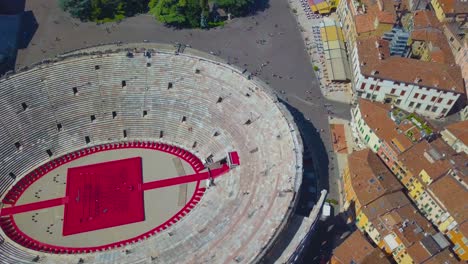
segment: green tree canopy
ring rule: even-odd
[[[212,0],[212,2],[217,4],[220,7],[224,9],[228,12],[233,14],[237,16],[244,15],[248,13],[255,3],[255,0]]]
[[[63,10],[69,12],[74,17],[84,20],[100,21],[115,20],[134,15],[138,13],[146,12],[148,8],[148,0],[59,0],[59,5]]]
[[[201,10],[202,12],[201,4],[200,0],[151,0],[149,3],[149,12],[154,15],[157,20],[170,25],[179,26],[198,27],[200,24]]]
[[[91,0],[59,0],[59,5],[64,11],[68,12],[74,17],[78,18],[82,20],[87,20],[90,18],[91,12]]]

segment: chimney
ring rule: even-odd
[[[416,77],[414,81],[415,83],[419,83],[423,80],[421,78],[417,77]]]

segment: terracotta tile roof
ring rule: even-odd
[[[437,143],[428,143],[428,141],[424,140],[416,144],[411,148],[399,155],[399,159],[410,172],[415,176],[419,175],[422,170],[425,170],[432,180],[436,180],[446,174],[452,166],[450,162],[447,158],[453,151],[447,153],[447,149],[439,148],[437,144],[442,139],[437,139]]]
[[[427,28],[438,28],[440,25],[440,23],[432,10],[418,10],[414,12],[413,13],[413,29],[415,30]]]
[[[407,252],[414,262],[415,263],[422,263],[427,260],[432,256],[423,246],[421,243],[417,242],[418,243],[415,243],[406,249]]]
[[[459,225],[459,231],[466,237],[468,237],[468,221],[466,221],[460,224]]]
[[[380,251],[374,248],[371,244],[364,236],[360,231],[356,230],[344,241],[341,245],[334,249],[333,253],[333,257],[337,263],[347,264],[352,263],[362,263],[365,258],[375,250]]]
[[[409,203],[395,208],[391,211],[371,220],[372,223],[382,237],[386,236],[388,234],[392,233],[396,235],[406,247],[408,247],[425,238],[427,234],[435,234],[436,232],[429,221],[421,215],[416,207]]]
[[[415,59],[399,57],[400,56],[389,56],[389,52],[388,41],[383,40],[375,36],[368,37],[357,37],[357,47],[361,71],[363,75],[382,79],[386,79],[400,82],[416,84],[420,86],[432,87],[441,90],[451,91],[461,93],[465,93],[465,88],[460,67],[455,64],[447,64],[432,62],[427,62]]]
[[[374,30],[375,30],[374,23],[374,21],[375,17],[373,17],[367,14],[361,14],[363,15],[358,15],[354,17],[356,30],[357,34],[360,34],[370,32]]]
[[[410,129],[413,133],[413,137],[418,141],[423,135],[415,127],[413,123],[408,120],[404,120],[398,125],[390,118],[390,112],[392,109],[390,105],[359,98],[359,106],[362,117],[368,126],[371,128],[378,138],[389,143],[392,148],[394,148],[397,153],[402,152],[409,148],[414,144],[405,134]]]
[[[384,195],[371,203],[365,206],[363,206],[362,211],[367,217],[371,221],[382,215],[383,215],[399,207],[409,204],[410,202],[406,196],[400,191]]]
[[[386,12],[379,12],[377,16],[379,23],[382,23],[391,24],[395,23],[395,15],[394,13]]]
[[[462,3],[462,1],[456,0],[438,0],[439,3],[445,14],[455,14],[468,13],[468,5],[465,4],[467,3]]]
[[[389,193],[402,189],[402,186],[391,172],[378,157],[378,156],[368,149],[354,152],[348,156],[348,163],[352,187],[361,205],[366,205],[383,195]]]
[[[359,14],[354,17],[356,29],[356,32],[359,34],[370,32],[376,29],[374,24],[377,18],[379,23],[386,24],[394,24],[396,20],[396,15],[394,7],[392,1],[386,0],[362,0],[362,3],[365,7],[365,13]]]
[[[466,145],[468,146],[468,120],[464,120],[466,121],[463,121],[451,124],[446,127],[447,130],[449,131],[457,138]]]
[[[447,248],[444,250],[432,257],[423,264],[456,264],[463,263],[461,262],[455,258],[454,254]]]
[[[382,264],[391,264],[390,260],[386,257],[385,253],[380,250],[376,248],[375,249],[371,251],[371,253],[367,255],[361,263],[362,264],[377,264],[375,263]]]
[[[447,41],[445,34],[439,29],[431,28],[422,29],[414,30],[411,35],[411,39],[414,40],[423,41],[429,43],[431,56],[431,61],[444,64],[455,64],[455,59],[451,50],[450,46]]]
[[[459,224],[468,221],[468,203],[461,201],[468,201],[468,190],[456,179],[450,175],[447,175],[431,184],[429,188],[434,194],[437,198],[444,206],[450,214]]]

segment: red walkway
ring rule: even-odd
[[[213,179],[216,178],[229,171],[228,165],[224,164],[222,167],[206,172],[188,175],[165,179],[144,183],[142,187],[143,191],[177,185],[205,180],[210,178],[210,174]],[[0,211],[0,216],[5,216],[37,210],[52,207],[63,205],[68,202],[69,197],[63,197],[54,199],[37,202],[28,204],[9,207],[5,207]]]
[[[61,198],[57,198],[38,202],[21,205],[9,207],[6,207],[1,210],[0,216],[5,216],[14,214],[27,212],[52,207],[59,206],[65,204],[67,201],[67,197],[63,197]]]

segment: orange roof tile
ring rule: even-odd
[[[417,242],[418,243],[415,243],[406,249],[406,250],[408,254],[414,262],[415,263],[422,263],[427,260],[432,256],[423,246],[421,243]]]
[[[390,233],[395,234],[401,241],[407,247],[421,240],[427,235],[424,234],[435,234],[436,230],[432,226],[430,222],[420,214],[417,208],[408,202],[399,206],[396,206],[388,212],[377,217],[371,220],[373,225],[382,237],[383,237]]]
[[[409,204],[410,202],[406,196],[400,191],[398,191],[393,193],[384,195],[376,200],[365,206],[363,206],[362,211],[367,217],[371,222],[378,217],[387,213],[399,207]]]
[[[333,254],[333,258],[337,261],[335,262],[345,264],[352,263],[362,263],[365,258],[375,250],[375,249],[371,244],[364,236],[360,231],[356,230],[344,241],[341,245],[334,249]]]
[[[443,176],[452,167],[450,161],[446,157],[454,151],[448,153],[446,148],[443,149],[439,147],[434,142],[428,143],[425,139],[415,145],[411,148],[399,155],[399,159],[404,165],[412,174],[416,176],[423,170],[425,170],[431,179],[435,180]],[[439,141],[442,139],[438,139],[435,141]]]
[[[454,136],[466,145],[468,146],[468,120],[464,120],[466,121],[463,121],[451,124],[446,127],[447,130],[451,132]]]
[[[468,13],[468,6],[466,3],[462,3],[462,1],[456,0],[438,0],[439,3],[445,14],[457,14]]]
[[[415,30],[427,28],[438,28],[440,25],[440,23],[432,10],[418,10],[413,13],[413,29]]]
[[[363,75],[386,79],[400,82],[416,84],[420,86],[432,87],[440,90],[444,90],[461,93],[465,93],[465,88],[460,67],[455,64],[447,64],[432,62],[427,62],[415,59],[407,58],[396,56],[389,56],[389,51],[388,42],[372,35],[371,37],[358,37],[357,42],[358,53],[361,71]]]
[[[402,186],[395,177],[378,157],[378,156],[368,149],[354,152],[348,156],[348,163],[352,187],[360,204],[364,206],[385,194],[393,192],[402,189]]]
[[[463,263],[455,258],[455,255],[447,248],[444,250],[432,257],[423,264],[456,264]]]
[[[403,152],[414,144],[405,134],[409,130],[413,130],[415,126],[408,120],[405,120],[398,125],[391,119],[389,114],[392,109],[390,105],[377,102],[373,102],[365,99],[359,98],[359,106],[362,117],[366,123],[381,140],[385,141],[398,152]],[[422,137],[422,133],[413,133],[416,140],[418,140]]]
[[[429,188],[444,206],[450,214],[458,223],[462,223],[468,220],[468,203],[461,201],[468,201],[468,190],[456,179],[450,175],[447,175],[431,184]]]

